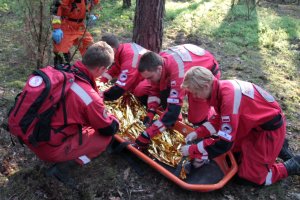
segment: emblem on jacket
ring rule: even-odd
[[[40,76],[34,76],[30,78],[29,81],[29,86],[33,87],[37,87],[41,85],[43,81],[43,78]]]
[[[126,81],[128,76],[127,75],[126,73],[121,73],[120,77],[120,81],[124,82],[125,81]]]

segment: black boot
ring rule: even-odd
[[[297,155],[288,160],[283,163],[287,170],[289,176],[292,175],[300,175],[300,155]]]
[[[294,156],[292,152],[290,151],[288,141],[289,140],[285,139],[284,142],[283,146],[278,156],[278,157],[284,161],[286,161],[290,159]]]
[[[51,177],[51,176],[56,178],[67,186],[73,189],[77,189],[75,181],[73,178],[71,178],[70,172],[79,166],[75,161],[67,161],[65,162],[57,163],[55,164],[47,170],[45,174],[46,174],[47,177]]]

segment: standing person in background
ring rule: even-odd
[[[245,184],[245,180],[258,185],[270,185],[290,175],[300,175],[300,156],[289,155],[287,147],[284,143],[286,132],[286,122],[285,117],[279,105],[271,95],[260,87],[252,83],[238,80],[219,80],[214,77],[210,70],[203,67],[192,67],[185,75],[182,85],[182,89],[186,90],[198,97],[207,100],[211,106],[215,107],[216,115],[186,136],[186,143],[192,142],[197,139],[203,139],[199,142],[191,145],[186,145],[181,148],[182,156],[189,156],[198,167],[209,159],[212,159],[230,150],[235,154],[239,165],[238,176]],[[278,156],[286,162],[277,164],[275,161]]]
[[[220,78],[221,74],[218,64],[213,55],[209,52],[195,45],[189,44],[184,44],[177,46],[171,47],[167,50],[157,54],[153,52],[146,52],[141,58],[138,70],[144,78],[151,82],[152,87],[148,99],[148,112],[146,120],[143,121],[148,127],[145,131],[140,134],[136,141],[139,146],[143,148],[147,147],[153,137],[168,128],[174,125],[180,114],[184,96],[186,95],[184,91],[180,87],[184,77],[185,72],[193,66],[201,65],[211,70],[216,78]],[[207,101],[196,97],[187,92],[189,105],[192,105],[193,109],[189,108],[188,113],[188,120],[193,124],[198,125],[206,121],[211,111],[210,107]],[[152,121],[156,110],[160,105],[160,103],[165,110],[158,120],[156,120],[152,125]]]
[[[83,56],[89,46],[94,42],[91,34],[87,31],[87,27],[85,24],[86,19],[91,20],[96,20],[96,16],[90,14],[91,11],[95,4],[99,4],[99,0],[56,0],[54,5],[52,9],[52,16],[53,14],[52,25],[53,29],[52,34],[53,43],[54,61],[55,66],[59,64],[66,63],[70,63],[71,55],[70,50],[72,46],[77,46],[82,56]]]
[[[114,86],[103,92],[105,102],[106,101],[112,101],[117,99],[123,95],[127,91],[131,92],[135,96],[145,105],[147,104],[147,99],[150,91],[151,85],[147,80],[142,77],[137,68],[140,60],[141,56],[148,51],[144,48],[135,43],[119,43],[117,37],[113,35],[103,35],[102,40],[109,44],[114,50],[115,55],[113,64],[108,71],[103,74],[100,80],[101,82],[105,83],[115,77],[118,78]]]

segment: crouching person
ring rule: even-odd
[[[300,175],[300,156],[286,157],[281,159],[286,160],[284,163],[275,163],[276,157],[282,155],[286,155],[287,147],[284,143],[286,132],[286,124],[285,117],[279,105],[271,95],[260,87],[254,84],[248,82],[237,80],[217,80],[210,71],[203,67],[194,67],[186,72],[182,86],[182,88],[190,92],[196,97],[208,100],[211,106],[213,106],[217,114],[194,131],[186,136],[186,142],[188,143],[197,139],[202,139],[199,143],[182,146],[181,151],[184,156],[189,156],[197,162],[203,160],[212,159],[230,150],[236,155],[239,166],[238,173],[239,180],[247,180],[243,182],[251,182],[260,185],[270,185],[290,175]]]
[[[34,135],[36,127],[33,129],[31,125],[26,128],[23,126],[19,129],[18,125],[21,124],[25,125],[29,120],[31,115],[27,115],[28,111],[22,111],[22,109],[27,109],[33,112],[37,109],[28,109],[28,106],[19,106],[16,104],[17,109],[13,109],[9,117],[9,130],[15,135],[24,143],[42,160],[56,163],[53,167],[48,170],[46,174],[50,176],[54,176],[63,182],[69,183],[70,179],[66,176],[69,170],[78,165],[83,165],[88,163],[103,152],[111,142],[113,136],[118,130],[119,124],[116,118],[105,110],[105,106],[96,86],[95,78],[100,76],[112,64],[114,57],[114,53],[112,48],[105,42],[97,42],[89,47],[86,53],[83,57],[82,61],[77,61],[71,68],[72,73],[64,73],[67,76],[75,74],[74,78],[64,82],[66,88],[69,82],[71,82],[69,88],[64,95],[63,100],[56,104],[57,108],[51,118],[49,135],[44,135],[43,130],[39,130],[39,135]],[[44,80],[39,76],[32,76],[27,83],[29,89],[37,89],[43,85]],[[58,80],[62,72],[58,70],[54,70],[53,77],[48,77],[52,80]],[[20,113],[25,113],[20,123],[16,123],[16,118]],[[24,94],[20,94],[23,100],[20,104],[30,98]],[[26,129],[25,134],[17,132]],[[55,94],[50,94],[49,98],[54,98]],[[47,121],[46,117],[41,121]],[[50,68],[50,71],[55,69]],[[55,81],[50,82],[55,84]],[[27,120],[22,120],[26,118],[27,116]]]

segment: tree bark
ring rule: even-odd
[[[131,6],[131,0],[123,0],[123,8],[130,8]]]
[[[163,20],[165,9],[165,0],[137,0],[136,3],[135,17],[134,20],[133,38],[132,40],[138,44],[150,50],[158,53],[162,47],[163,27]]]

